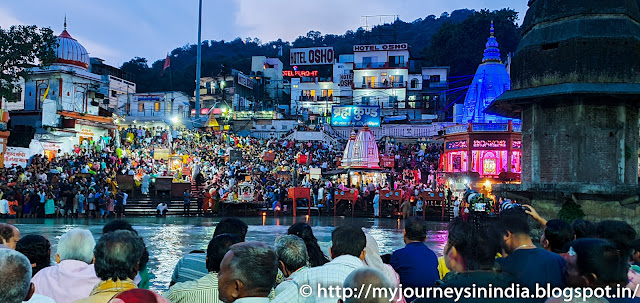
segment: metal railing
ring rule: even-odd
[[[355,66],[356,69],[362,69],[375,68],[379,69],[388,68],[408,68],[408,62],[404,63],[379,62],[369,62],[365,63],[364,62],[360,63],[356,63]]]
[[[364,88],[368,89],[379,88],[385,89],[394,88],[406,88],[407,86],[407,81],[402,81],[404,82],[354,82],[354,88],[358,89],[359,88]]]
[[[181,113],[178,109],[172,110],[161,110],[157,111],[153,109],[145,109],[141,111],[137,108],[131,108],[128,114],[125,109],[118,110],[118,114],[122,116],[141,117],[162,117],[169,116],[174,117],[172,116],[188,117],[190,112],[183,110]]]

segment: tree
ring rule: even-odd
[[[50,28],[39,28],[34,25],[21,25],[17,26],[12,26],[8,29],[4,29],[0,28],[0,96],[9,99],[13,99],[14,93],[20,89],[18,85],[20,79],[28,79],[32,67],[39,65],[44,68],[52,64],[56,58],[55,50],[57,46],[57,40]]]

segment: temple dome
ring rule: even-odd
[[[357,135],[351,149],[352,149],[351,156],[348,162],[348,166],[351,168],[361,168],[380,169],[379,162],[379,154],[377,144],[373,133],[366,125]],[[346,149],[344,153],[348,153]]]
[[[472,82],[468,89],[465,99],[463,109],[463,123],[475,122],[478,123],[505,123],[511,119],[484,113],[484,110],[496,99],[503,93],[511,88],[511,81],[505,65],[501,62],[501,55],[498,47],[499,45],[495,36],[493,22],[491,22],[490,35],[487,41],[482,62],[479,66]]]
[[[55,63],[62,64],[67,64],[76,66],[86,70],[89,68],[89,64],[90,60],[87,50],[75,39],[67,32],[66,27],[66,17],[65,19],[64,31],[57,37],[58,46],[55,51],[57,59],[56,58]]]

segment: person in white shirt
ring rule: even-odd
[[[275,249],[278,260],[278,267],[285,278],[275,289],[275,295],[276,295],[291,287],[298,291],[293,281],[296,277],[304,275],[309,268],[309,258],[305,243],[301,238],[295,235],[284,235],[278,237],[275,242]]]
[[[302,275],[296,277],[292,280],[297,287],[289,287],[275,297],[270,303],[291,302],[306,302],[335,303],[337,298],[324,295],[318,289],[318,284],[324,288],[342,286],[347,276],[357,269],[365,267],[364,260],[366,254],[364,250],[366,246],[366,237],[361,228],[353,226],[345,225],[336,228],[332,233],[332,246],[330,249],[332,260],[328,263],[321,266],[309,269]],[[300,295],[299,286],[308,285],[311,287],[311,296],[305,298]]]
[[[157,209],[157,216],[166,216],[166,211],[167,213],[168,208],[167,204],[164,202],[162,202],[158,204]]]
[[[3,217],[7,216],[9,213],[9,207],[8,200],[3,197],[4,198],[0,199],[0,214]]]

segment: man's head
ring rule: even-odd
[[[404,242],[406,243],[417,242],[421,242],[425,241],[427,233],[425,222],[421,218],[413,216],[415,217],[410,217],[405,221],[404,234]]]
[[[69,231],[62,235],[58,244],[56,256],[56,260],[58,263],[65,260],[75,260],[84,262],[88,264],[92,264],[94,255],[93,253],[96,243],[93,236],[89,230],[86,230],[77,228]]]
[[[477,270],[488,270],[492,269],[495,261],[495,257],[499,250],[499,242],[488,232],[488,228],[474,228],[473,224],[465,221],[458,217],[453,220],[449,225],[448,230],[448,237],[444,252],[444,256],[447,267],[454,272],[461,272]]]
[[[572,287],[603,287],[607,286],[616,287],[627,284],[629,265],[627,256],[612,243],[603,239],[582,238],[569,243],[572,251],[567,258],[567,286]]]
[[[633,251],[631,244],[637,238],[637,233],[634,228],[624,221],[616,220],[606,220],[599,222],[596,228],[596,237],[608,240],[614,244],[626,258],[631,258]]]
[[[345,289],[361,289],[364,285],[364,290],[369,288],[387,290],[391,289],[392,285],[382,272],[376,269],[365,267],[351,272],[346,278],[343,285]],[[339,300],[339,302],[350,303],[380,303],[389,302],[392,297],[390,293],[386,291],[384,291],[374,298],[369,298],[353,296],[344,300],[345,301]]]
[[[563,220],[557,219],[553,219],[548,221],[541,237],[540,243],[544,249],[553,252],[560,254],[561,253],[566,253],[568,250],[567,244],[575,239],[575,235],[572,226],[567,222]]]
[[[289,277],[292,273],[301,268],[308,265],[309,258],[305,243],[300,237],[292,235],[284,235],[277,238],[275,242],[275,251],[278,258],[278,265],[285,277]]]
[[[576,219],[572,224],[572,227],[574,231],[576,240],[577,239],[582,238],[592,238],[595,236],[596,228],[595,224],[594,224],[590,221],[580,219]]]
[[[144,250],[144,245],[142,239],[133,232],[125,230],[120,230],[105,234],[98,240],[94,250],[95,260],[95,268],[97,276],[104,281],[111,280],[118,280],[133,279],[139,270],[139,262]]]
[[[521,245],[520,243],[530,241],[531,239],[529,234],[531,230],[527,220],[528,220],[528,216],[522,209],[516,208],[512,208],[501,212],[500,218],[494,225],[496,235],[500,240],[502,249],[508,254],[512,253],[517,247]]]
[[[8,249],[0,249],[0,302],[7,303],[19,303],[29,300],[34,290],[31,283],[32,273],[32,266],[28,259],[22,254],[16,251]]]
[[[248,229],[248,225],[240,219],[231,217],[233,218],[226,218],[220,221],[215,228],[213,237],[222,234],[233,234],[240,238],[242,242],[244,242]]]
[[[220,271],[218,275],[218,279],[219,299],[226,303],[231,303],[238,299],[246,297],[267,297],[275,283],[277,271],[277,259],[274,251],[266,245],[256,242],[243,242],[231,246],[220,265]]]
[[[4,223],[0,223],[0,244],[4,245],[11,249],[15,249],[16,245],[20,238],[20,233],[18,229],[12,225]]]
[[[364,249],[366,246],[366,237],[361,228],[349,225],[345,225],[336,228],[332,233],[331,237],[332,243],[330,250],[332,258],[335,258],[344,255],[349,255],[357,257],[364,261],[365,254]]]
[[[132,228],[131,224],[124,220],[114,220],[109,222],[103,226],[103,234],[104,234],[118,230],[128,230],[133,232],[137,234],[137,232]]]
[[[241,242],[239,238],[235,235],[231,234],[222,234],[214,237],[209,243],[207,248],[206,265],[209,272],[220,272],[220,264],[225,255],[229,251],[229,247],[234,244]]]

